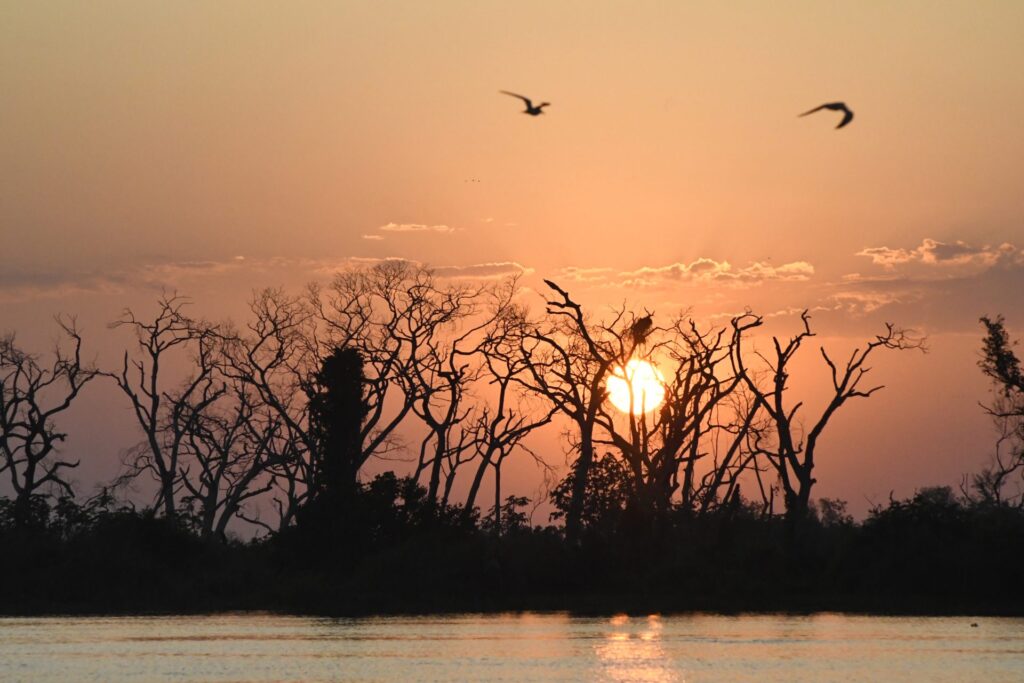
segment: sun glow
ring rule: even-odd
[[[647,361],[633,359],[627,362],[624,369],[620,366],[614,369],[612,375],[608,377],[606,384],[609,399],[613,406],[620,411],[638,415],[655,409],[664,401],[665,395],[664,377],[660,371]]]

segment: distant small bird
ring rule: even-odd
[[[543,108],[551,104],[547,102],[543,102],[535,106],[530,99],[521,95],[507,91],[501,90],[500,93],[515,97],[522,100],[525,104],[527,108],[521,113],[523,113],[533,116],[537,116],[543,113]]]
[[[642,343],[649,333],[653,324],[652,319],[652,315],[647,315],[647,316],[637,319],[630,328],[630,333],[635,344],[639,344]]]
[[[840,111],[844,112],[843,118],[836,129],[842,128],[851,122],[854,117],[853,113],[844,102],[836,102],[823,104],[799,115],[801,117],[826,109],[834,111]]]

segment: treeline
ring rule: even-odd
[[[766,517],[751,505],[719,509],[699,517],[675,509],[663,518],[657,537],[637,532],[620,510],[607,511],[602,521],[586,524],[577,545],[567,544],[561,526],[530,526],[519,498],[506,500],[500,529],[487,519],[464,521],[457,508],[441,514],[427,503],[426,490],[413,481],[386,474],[358,487],[339,534],[313,536],[300,525],[260,541],[211,544],[176,521],[99,498],[80,506],[66,499],[36,513],[41,524],[30,530],[14,525],[8,505],[1,510],[4,560],[0,565],[0,605],[3,613],[170,613],[230,610],[268,610],[335,615],[424,612],[553,609],[595,613],[700,610],[731,611],[803,611],[836,610],[884,613],[965,614],[1023,614],[1024,594],[1015,569],[1024,561],[1024,515],[1019,506],[963,498],[947,487],[921,490],[910,499],[891,501],[855,524],[838,501],[812,503],[808,517],[795,527],[780,517]]]
[[[934,576],[954,595],[988,600],[993,586],[976,570],[1001,553],[1021,537],[1021,421],[1024,405],[1021,371],[1001,319],[987,320],[982,368],[999,388],[990,411],[1002,430],[993,464],[953,493],[935,489],[873,511],[863,524],[853,524],[838,502],[813,500],[815,458],[828,423],[844,404],[876,393],[866,362],[876,352],[924,348],[921,340],[890,324],[841,361],[819,348],[832,380],[826,403],[812,415],[788,388],[793,359],[814,335],[806,312],[794,337],[773,340],[768,354],[746,348],[763,319],[749,312],[720,327],[703,327],[683,314],[661,320],[622,309],[595,320],[562,287],[550,282],[543,312],[526,307],[517,280],[470,286],[437,279],[430,270],[399,261],[340,273],[331,284],[294,295],[271,289],[255,294],[244,326],[191,317],[185,298],[164,296],[152,318],[127,310],[112,326],[134,335],[117,368],[99,368],[83,359],[83,340],[72,319],[59,321],[67,342],[46,357],[26,353],[11,334],[0,340],[0,469],[12,494],[0,504],[0,540],[8,555],[0,595],[11,609],[207,609],[235,607],[347,610],[564,606],[565,596],[631,596],[686,607],[793,607],[803,600],[850,600],[853,609],[870,595],[930,595]],[[67,476],[79,463],[61,452],[60,417],[96,382],[112,382],[131,409],[143,439],[125,452],[122,475],[82,503]],[[544,471],[554,512],[546,525],[530,526],[530,499],[503,491],[500,474],[508,458],[528,458]],[[630,389],[630,410],[618,411],[608,402],[608,379],[627,378],[638,360],[664,371],[664,401],[652,410]],[[559,430],[564,453],[537,452],[537,430]],[[402,460],[401,474],[367,475],[370,461]],[[258,538],[242,543],[228,532],[244,525],[262,530]],[[925,577],[924,558],[944,562]],[[570,466],[562,478],[552,465],[563,458]],[[494,499],[481,501],[485,481]],[[148,501],[130,491],[153,491]]]

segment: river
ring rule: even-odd
[[[516,614],[336,619],[255,614],[164,617],[87,617],[0,618],[0,681],[372,681],[406,683],[425,681],[493,681],[527,683],[544,681],[677,682],[712,681],[1024,681],[1024,619],[955,617],[886,617],[837,615],[713,615],[577,617],[566,614]]]

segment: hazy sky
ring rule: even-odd
[[[705,320],[754,306],[783,335],[796,328],[795,310],[811,308],[824,341],[842,349],[891,320],[929,334],[932,354],[880,359],[874,370],[888,391],[840,415],[821,461],[820,494],[848,497],[854,506],[923,484],[952,482],[982,461],[994,439],[977,405],[987,388],[976,367],[980,314],[1003,312],[1014,329],[1024,329],[1024,131],[1024,3],[1016,2],[446,2],[135,2],[0,2],[0,329],[17,329],[26,343],[50,339],[54,311],[78,311],[101,359],[119,344],[104,327],[122,305],[149,302],[162,285],[180,287],[212,315],[239,315],[247,290],[266,285],[296,286],[356,258],[402,257],[427,262],[463,277],[527,270],[526,284],[554,278],[595,307],[627,300],[663,312],[687,306]],[[796,118],[806,108],[842,99],[857,113],[852,125],[836,132],[837,113]],[[553,103],[542,117],[529,117],[499,88]],[[86,434],[78,446],[115,463],[106,435]],[[122,405],[99,402],[89,407],[125,424]]]

